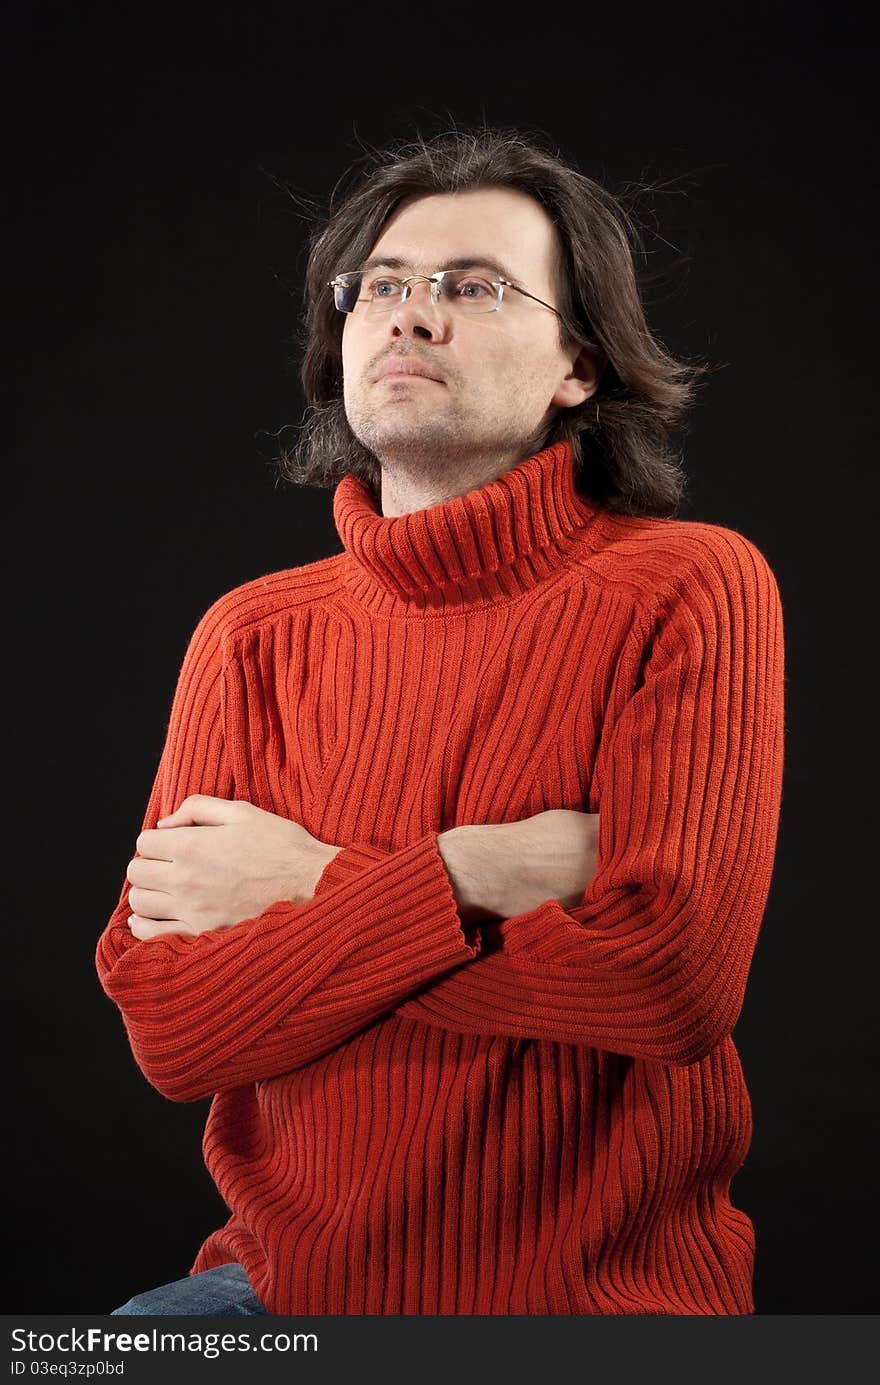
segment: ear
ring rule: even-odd
[[[607,356],[597,344],[586,344],[576,349],[576,353],[570,362],[569,371],[559,383],[551,399],[551,404],[564,408],[577,406],[593,395],[598,388],[601,377],[607,363]]]

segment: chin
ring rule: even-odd
[[[445,425],[440,425],[435,417],[405,418],[397,416],[393,419],[371,420],[363,425],[352,426],[352,430],[363,446],[379,457],[385,449],[396,453],[402,448],[411,448],[429,452],[452,445],[456,438],[456,429]]]

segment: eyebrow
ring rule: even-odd
[[[512,282],[516,282],[516,276],[500,262],[492,257],[455,256],[443,268],[465,270],[475,268],[485,268]],[[365,261],[361,267],[361,272],[380,267],[398,270],[413,269],[412,264],[398,257],[373,257]]]

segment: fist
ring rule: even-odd
[[[299,905],[309,900],[325,867],[340,848],[317,840],[299,823],[262,810],[246,801],[232,801],[204,795],[190,795],[172,815],[159,820],[156,828],[143,831],[136,841],[137,854],[128,864],[129,902],[133,911],[128,924],[135,937],[145,939],[171,932],[195,934],[228,927],[261,914],[271,904],[286,900]]]

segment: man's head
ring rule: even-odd
[[[393,464],[417,443],[423,458],[472,471],[474,459],[503,458],[509,466],[558,440],[570,442],[578,486],[598,500],[625,513],[676,513],[686,481],[667,438],[692,398],[697,377],[712,367],[676,361],[650,333],[641,303],[631,244],[640,245],[639,231],[620,199],[535,142],[514,131],[479,129],[406,144],[373,155],[371,167],[312,237],[307,272],[302,377],[308,410],[294,451],[280,456],[281,475],[299,484],[332,486],[346,473],[356,474],[379,494],[383,458]],[[381,267],[398,278],[431,273],[480,256],[491,257],[492,279],[508,278],[525,294],[506,287],[497,313],[455,314],[443,298],[432,306],[427,282],[413,279],[408,296],[388,312],[338,311],[330,282],[384,256],[397,263]],[[428,368],[438,380],[375,379],[390,356],[405,356]]]
[[[427,465],[464,477],[505,470],[539,449],[559,410],[579,406],[596,391],[601,364],[599,347],[569,339],[554,306],[566,296],[559,235],[552,220],[535,199],[513,187],[485,187],[462,192],[409,198],[385,224],[370,252],[353,312],[345,313],[342,340],[343,389],[346,418],[356,438],[387,468]],[[413,280],[407,297],[395,288],[394,280],[462,266],[472,273],[456,296],[444,291],[434,304],[428,282]],[[382,291],[397,297],[393,307],[383,308]],[[386,373],[419,367],[428,375]],[[484,301],[486,311],[474,311]]]

